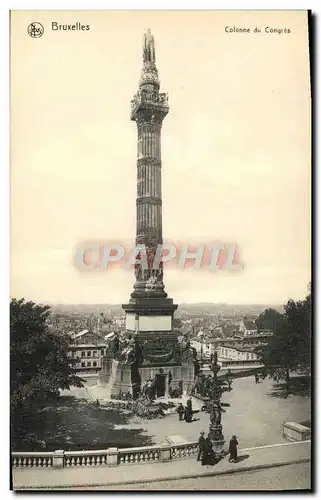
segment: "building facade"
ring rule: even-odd
[[[199,359],[209,360],[216,350],[216,345],[213,340],[214,339],[202,338],[195,337],[190,341],[191,347],[195,348]]]
[[[102,365],[102,360],[106,353],[107,345],[103,338],[96,334],[88,330],[84,330],[72,336],[70,345],[69,346],[70,351],[69,352],[70,357],[76,360],[75,368],[78,372],[85,373],[91,373],[100,372]]]
[[[254,351],[254,347],[246,345],[236,345],[224,344],[218,347],[217,348],[218,357],[225,360],[238,361],[258,361],[259,357]]]

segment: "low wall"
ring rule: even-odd
[[[198,451],[198,442],[187,442],[182,444],[165,444],[153,446],[120,449],[116,448],[109,448],[105,450],[79,451],[71,451],[57,450],[53,452],[12,452],[11,457],[12,467],[17,468],[52,468],[91,467],[104,466],[113,467],[123,465],[151,463],[154,462],[162,462],[193,457],[197,455]]]
[[[305,426],[295,422],[284,422],[283,425],[283,436],[287,439],[291,441],[303,441],[307,440],[311,438],[311,429]]]
[[[206,405],[209,400],[209,398],[208,397],[204,397],[198,394],[191,394],[190,396],[192,399],[192,408],[196,410],[201,410],[204,405]]]

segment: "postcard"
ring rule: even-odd
[[[311,52],[312,17],[308,11],[174,11],[14,10],[10,12],[11,258],[10,337],[11,395],[11,453],[13,490],[250,491],[311,490]]]

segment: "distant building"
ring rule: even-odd
[[[244,320],[240,321],[239,330],[244,336],[248,336],[257,335],[257,327],[254,321]]]
[[[78,361],[75,365],[76,370],[83,373],[86,372],[99,372],[102,366],[101,359],[106,353],[106,349],[107,345],[105,339],[90,330],[85,329],[71,337],[71,343],[69,346],[70,351],[69,356]]]
[[[113,322],[115,323],[113,324],[121,328],[124,327],[125,327],[125,321],[126,323],[125,316],[121,317],[115,317]]]
[[[238,333],[239,331],[239,325],[235,324],[226,323],[222,328],[224,336],[227,337],[231,337]]]
[[[245,361],[259,361],[259,356],[254,352],[254,348],[251,346],[243,344],[237,345],[233,344],[226,343],[221,346],[217,346],[217,351],[219,359],[244,362]]]
[[[214,354],[215,350],[215,345],[212,338],[200,337],[198,336],[191,339],[190,343],[191,347],[195,348],[197,353],[198,357],[204,359],[210,359],[211,355]]]
[[[231,345],[239,345],[243,346],[244,345],[255,346],[263,344],[267,342],[269,337],[273,336],[273,332],[267,332],[263,334],[263,333],[255,335],[243,337],[241,334],[231,337],[227,337],[223,339],[213,339],[213,344],[217,346],[222,346],[227,343]]]

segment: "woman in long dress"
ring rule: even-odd
[[[229,448],[229,454],[230,452],[229,462],[234,462],[234,464],[237,460],[237,448],[238,444],[237,437],[234,435],[233,434],[231,441],[230,439]]]

